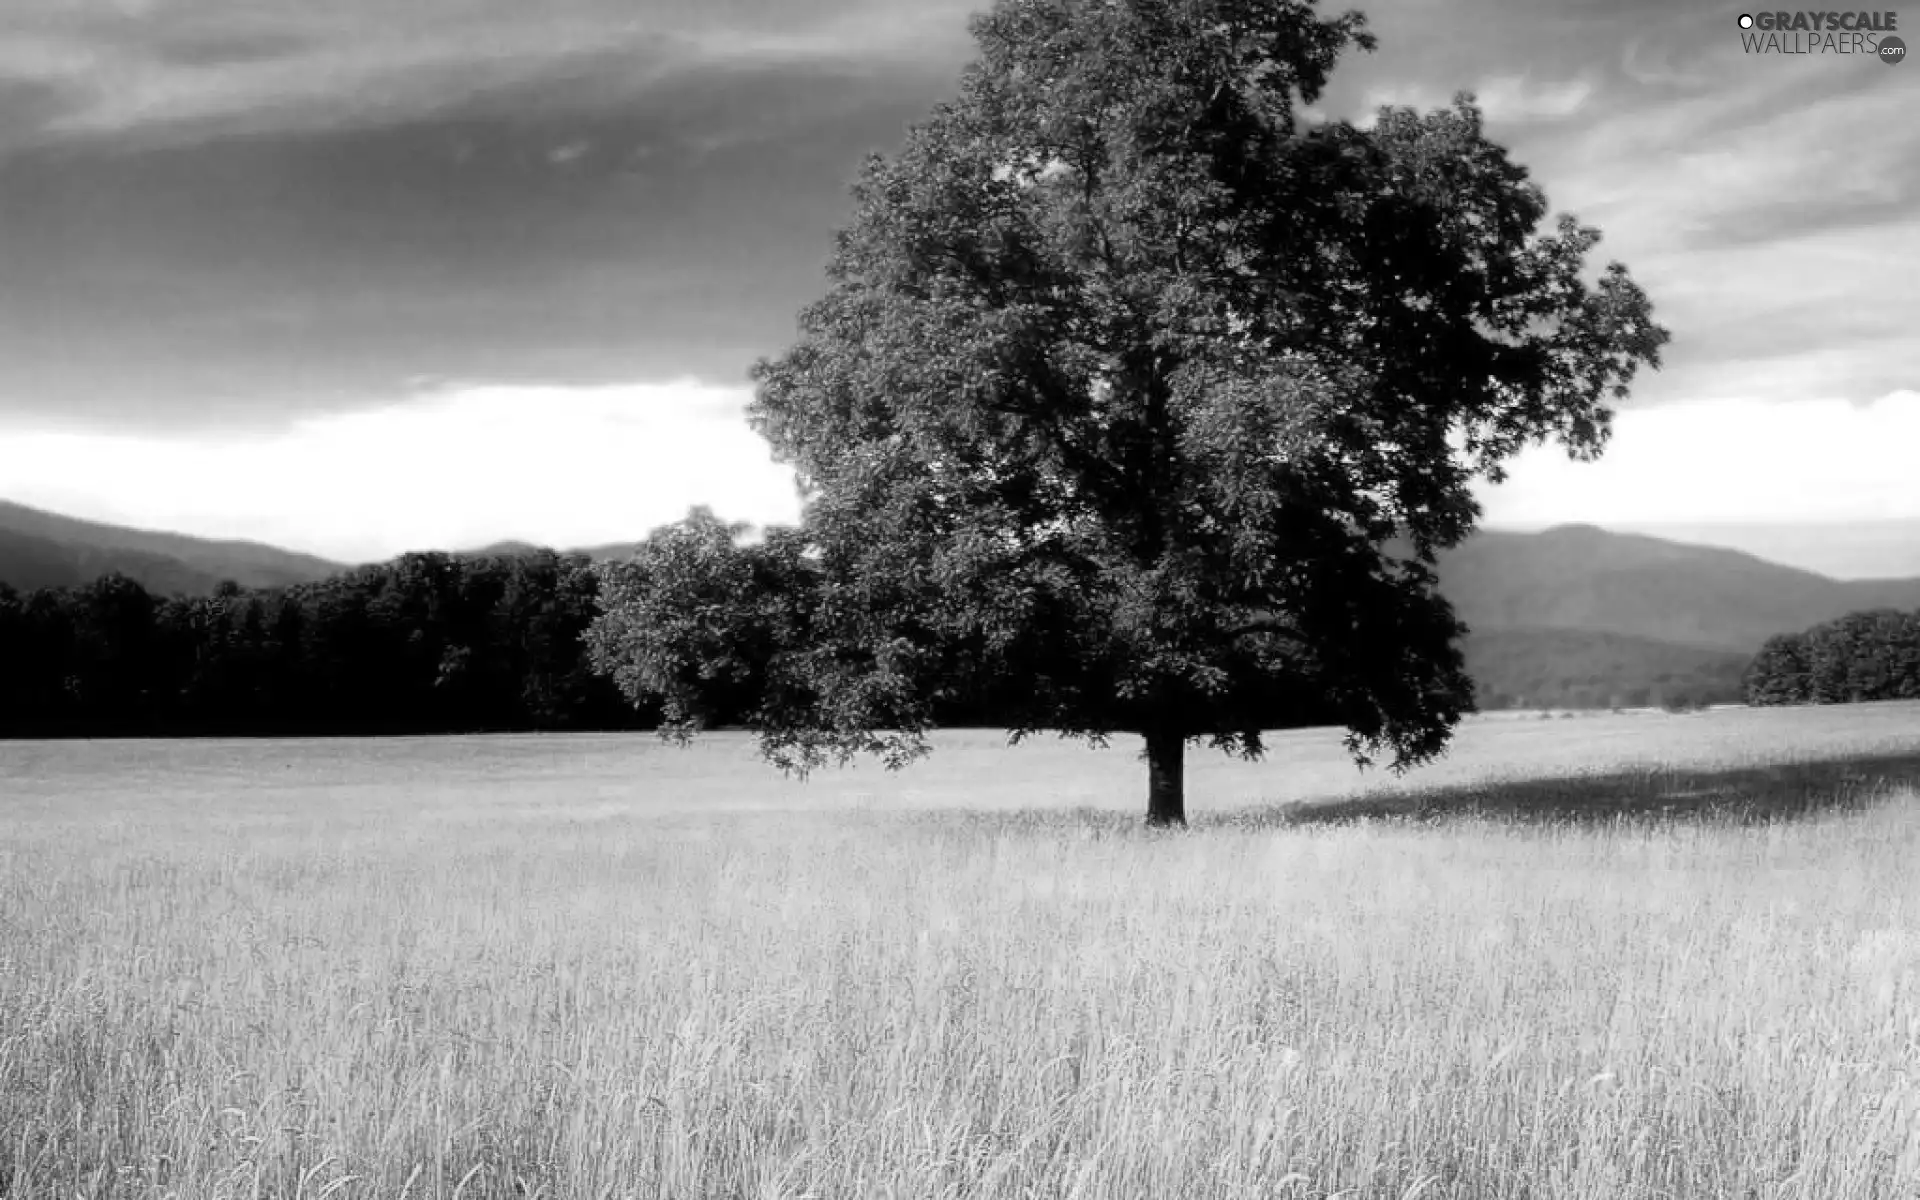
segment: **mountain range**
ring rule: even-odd
[[[82,585],[115,570],[155,593],[208,594],[227,579],[246,587],[278,587],[318,580],[347,569],[347,565],[254,542],[203,539],[179,534],[142,530],[64,516],[0,500],[0,582],[19,590]]]
[[[1730,550],[1570,524],[1537,532],[1483,531],[1441,558],[1441,587],[1471,631],[1463,646],[1483,707],[1645,703],[1682,690],[1703,699],[1734,699],[1746,664],[1764,640],[1868,608],[1920,609],[1920,578],[1842,581]],[[212,540],[85,521],[0,501],[0,582],[19,590],[79,585],[116,570],[158,593],[208,594],[225,579],[253,589],[318,581],[350,566],[253,542]],[[526,543],[502,542],[464,553],[498,555],[530,552]],[[581,549],[592,557],[615,557],[633,549],[629,543]]]
[[[1738,700],[1751,655],[1772,635],[1800,631],[1851,612],[1877,608],[1920,609],[1920,578],[1843,580],[1778,564],[1743,552],[1571,524],[1533,533],[1482,531],[1441,558],[1440,587],[1471,631],[1462,646],[1482,708],[1559,706],[1585,707]]]

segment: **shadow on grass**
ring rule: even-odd
[[[1920,787],[1920,755],[1907,753],[1710,769],[1646,767],[1591,774],[1489,781],[1477,784],[1350,798],[1252,807],[1200,819],[1200,825],[1259,829],[1338,824],[1382,819],[1421,823],[1480,820],[1519,824],[1615,824],[1623,822],[1703,822],[1749,824],[1796,820],[1873,808],[1895,790]]]

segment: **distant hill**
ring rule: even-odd
[[[1673,542],[1735,547],[1769,561],[1842,579],[1920,577],[1920,519],[1891,518],[1849,522],[1699,522],[1695,523],[1659,522],[1620,528],[1619,532],[1639,533]]]
[[[1666,541],[1641,535],[1612,533],[1592,526],[1571,525],[1534,533],[1484,531],[1445,556],[1440,563],[1441,589],[1475,633],[1514,629],[1578,631],[1750,654],[1773,634],[1800,630],[1854,611],[1883,607],[1920,609],[1920,579],[1838,581],[1818,574],[1774,564],[1742,552]]]
[[[246,587],[279,587],[326,578],[345,569],[345,565],[253,542],[213,540],[84,521],[0,500],[0,581],[20,590],[83,585],[115,570],[136,580],[151,592],[162,594],[206,594],[227,579]]]
[[[530,543],[514,540],[508,540],[493,543],[477,548],[455,552],[459,557],[467,559],[522,557],[539,553],[543,548]]]
[[[83,585],[116,570],[138,581],[152,593],[209,594],[221,580],[164,555],[70,544],[0,528],[0,581],[23,593],[42,588],[59,588]]]

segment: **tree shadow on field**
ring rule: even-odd
[[[1476,784],[1254,807],[1220,814],[1204,824],[1260,829],[1344,824],[1373,819],[1433,824],[1476,819],[1526,825],[1589,825],[1628,822],[1682,822],[1750,824],[1797,820],[1872,808],[1901,788],[1920,789],[1920,755],[1912,752],[1718,768],[1639,767],[1594,774],[1494,780]]]

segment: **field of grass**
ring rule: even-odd
[[[720,735],[683,752],[637,736],[337,742],[0,743],[0,1198],[49,1197],[869,1197],[1910,1198],[1920,1185],[1920,705],[1469,722],[1450,760],[1401,780],[1356,775],[1328,730],[1284,734],[1264,765],[1193,754],[1187,834],[1142,831],[1144,770],[1132,751],[948,733],[932,759],[896,777],[866,768],[792,784],[755,762],[746,737]]]

